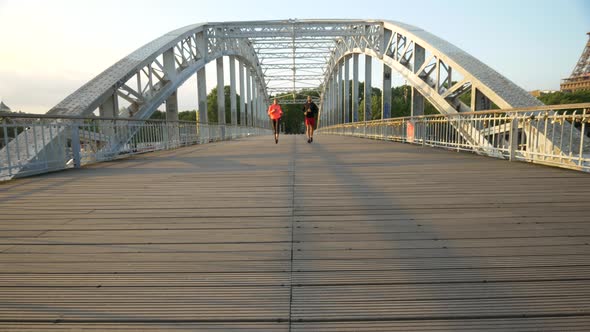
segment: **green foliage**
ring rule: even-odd
[[[191,110],[193,111],[187,111],[179,112],[178,117],[179,121],[195,121],[196,123],[196,117],[197,111],[195,110]],[[166,113],[162,111],[157,110],[151,115],[150,119],[153,120],[166,120]]]
[[[426,98],[425,100],[424,115],[433,115],[440,114],[440,113]]]
[[[370,113],[371,118],[367,120],[374,120],[381,119],[382,99],[381,93],[377,94],[373,93],[371,97],[371,115]],[[364,99],[360,101],[359,108],[359,121],[363,121],[364,119],[365,111],[364,113],[365,106]]]
[[[471,91],[468,91],[463,94],[459,96],[459,100],[465,104],[466,105],[470,106],[471,104]]]
[[[281,105],[281,100],[293,100],[293,94],[284,94],[277,96],[284,112],[282,120],[286,133],[299,134],[304,132],[302,105],[289,104]],[[392,87],[391,117],[403,117],[411,115],[411,86],[407,85]],[[581,103],[590,102],[590,91],[578,91],[573,93],[559,92],[543,94],[538,98],[547,105]],[[382,91],[378,88],[372,87],[371,102],[371,119],[381,119]],[[215,88],[207,95],[208,115],[210,122],[217,122],[217,88]],[[230,86],[224,86],[225,103],[226,123],[231,123],[230,96]],[[364,121],[364,82],[359,82],[359,121]],[[197,110],[179,112],[179,121],[196,121],[198,114]],[[304,99],[309,95],[318,97],[316,90],[304,90],[295,95],[295,99]],[[425,99],[425,115],[440,113]],[[156,110],[149,119],[166,120],[165,112]],[[464,104],[471,105],[471,92],[467,92],[459,97]],[[237,118],[239,124],[241,108],[240,96],[237,94]],[[349,109],[352,110],[352,88],[349,94]],[[492,104],[492,109],[498,109],[496,105]],[[11,132],[10,136],[16,134]],[[352,87],[352,80],[349,85]]]
[[[411,87],[407,85],[402,85],[404,86],[394,87],[392,89],[391,116],[395,118],[396,117],[405,117],[411,115]]]
[[[207,96],[207,106],[208,122],[219,123],[218,116],[217,91],[217,87],[216,86]],[[225,85],[224,88],[225,112],[225,123],[231,123],[230,93],[230,86]],[[237,103],[237,114],[238,124],[240,123],[240,119],[241,105],[240,97],[237,93],[236,97]]]
[[[392,96],[391,103],[391,115],[393,118],[398,117],[406,117],[411,115],[411,86],[407,85],[401,85],[403,86],[393,87],[391,95]],[[381,90],[372,87],[372,104],[371,119],[381,119],[382,97]],[[430,104],[426,99],[425,102],[424,115],[439,114],[435,107]],[[359,121],[363,121],[364,115],[364,100],[361,100],[359,104]],[[358,85],[362,85],[362,81],[361,83]]]
[[[218,120],[217,89],[218,88],[213,88],[211,92],[207,96],[208,122],[218,123]],[[226,123],[231,123],[231,112],[230,89],[229,85],[224,87],[225,107],[225,115]],[[187,111],[189,110],[180,112],[178,116],[180,121],[196,121],[198,112],[197,110]],[[166,120],[166,113],[162,111],[156,110],[149,119],[158,120]],[[237,113],[236,115],[238,124],[240,124],[241,100],[240,95],[236,93]]]
[[[585,103],[590,102],[590,90],[580,90],[582,91],[570,92],[572,93],[564,92],[558,92],[543,94],[538,98],[540,100],[547,105],[570,104],[577,103]]]
[[[150,116],[150,120],[166,120],[166,113],[162,111],[158,110],[157,110]]]
[[[191,111],[184,111],[179,113],[179,120],[182,121],[189,121],[196,122],[197,116],[197,110],[193,110]]]

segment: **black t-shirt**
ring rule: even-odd
[[[310,113],[309,111],[306,115],[307,118],[312,118],[316,116],[318,112],[318,108],[316,104],[312,102],[308,103],[309,102],[306,102],[303,107],[303,112],[307,111],[308,109],[312,111]]]

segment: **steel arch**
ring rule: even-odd
[[[328,62],[324,82],[328,82],[340,63],[347,56],[354,53],[366,54],[378,59],[382,62],[398,72],[432,104],[440,113],[447,114],[474,110],[469,106],[462,104],[458,97],[470,89],[476,89],[492,102],[501,108],[510,108],[539,106],[543,104],[523,89],[466,52],[446,41],[422,29],[403,23],[383,20],[380,24],[372,23],[365,26],[364,34],[355,36],[345,36],[338,40]],[[451,81],[443,82],[440,75],[441,71],[446,71],[446,77],[452,78],[453,71],[458,71],[462,79],[453,83]],[[429,53],[421,65],[414,68],[418,47]],[[323,95],[328,85],[324,84]]]
[[[172,31],[139,48],[91,80],[51,109],[48,114],[58,116],[88,116],[98,108],[110,111],[114,117],[119,115],[118,99],[122,98],[130,104],[123,117],[130,113],[135,119],[146,119],[194,73],[199,71],[209,62],[224,56],[235,56],[246,65],[254,78],[258,101],[255,107],[259,108],[262,99],[268,102],[270,93],[290,92],[317,87],[322,90],[322,101],[331,88],[329,84],[343,58],[351,54],[365,54],[379,59],[386,65],[400,73],[416,90],[442,113],[447,114],[490,108],[492,103],[502,108],[535,107],[543,104],[523,89],[464,51],[436,36],[419,28],[399,22],[380,20],[280,20],[276,21],[226,22],[195,24]],[[463,135],[467,135],[470,143],[485,150],[488,143],[483,128],[457,126],[457,130]],[[10,149],[18,149],[28,139],[22,139],[5,146],[7,156]],[[468,91],[473,91],[470,105],[465,104],[458,98]],[[547,135],[542,138],[553,146],[559,145],[559,139]],[[62,133],[44,135],[51,141]],[[24,133],[30,141],[35,139],[32,133]],[[320,110],[324,114],[324,106],[320,101]],[[536,131],[540,128],[531,127],[526,130]],[[43,142],[42,150],[51,144]]]
[[[249,41],[245,39],[228,38],[223,29],[215,29],[206,24],[196,24],[172,31],[145,45],[119,61],[91,80],[52,108],[48,113],[52,115],[85,116],[93,112],[115,94],[130,102],[131,113],[137,118],[142,119],[149,118],[156,108],[193,74],[210,62],[220,57],[234,55],[250,67],[259,85],[262,85],[264,76],[256,53]],[[168,66],[166,56],[169,56],[172,66]],[[266,99],[266,90],[262,90]]]

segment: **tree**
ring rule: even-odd
[[[218,115],[217,92],[217,86],[207,95],[208,122],[218,123]],[[224,88],[225,112],[225,117],[226,123],[231,123],[230,93],[230,86],[225,85]],[[240,118],[241,106],[240,95],[236,94],[237,109],[237,113],[236,113],[238,124],[240,124]]]
[[[150,116],[150,120],[166,120],[166,113],[162,111],[158,110],[157,110]]]
[[[182,121],[189,121],[196,122],[197,116],[197,110],[193,110],[191,111],[184,111],[179,113],[179,120]]]
[[[579,90],[581,91],[570,92],[572,93],[565,92],[543,93],[537,98],[547,105],[568,104],[577,103],[583,103],[590,102],[590,90]]]
[[[398,87],[392,87],[391,117],[405,117],[411,115],[411,87],[407,85],[403,85]]]
[[[380,93],[378,94],[373,93],[371,97],[371,118],[367,120],[374,120],[381,119],[382,115],[381,108],[382,110],[382,97]],[[359,108],[359,121],[363,121],[364,119],[365,111],[364,113],[365,107],[364,99],[360,101]]]

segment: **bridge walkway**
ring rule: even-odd
[[[308,145],[303,136],[282,136],[277,146],[271,137],[257,137],[147,154],[88,167],[0,183],[0,331],[86,330],[149,331],[195,330],[252,331],[585,331],[590,325],[590,175],[584,173],[405,144],[321,135]]]

